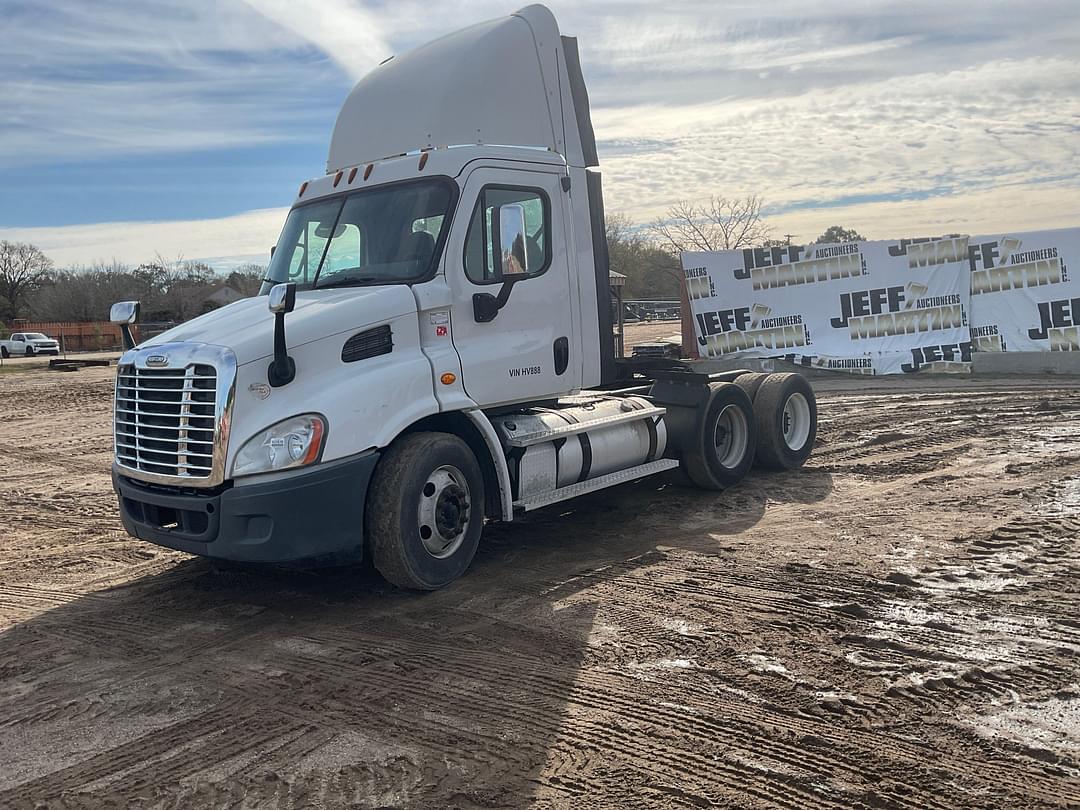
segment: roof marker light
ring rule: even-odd
[[[350,171],[348,178],[348,184],[352,184],[356,175],[358,170],[357,167],[353,167]]]
[[[343,176],[343,171],[338,171],[335,176],[333,183],[333,187],[336,188]]]
[[[307,188],[309,183],[306,181],[301,184],[298,194],[298,197],[302,197],[305,192]]]
[[[366,181],[369,177],[373,169],[373,164],[368,164],[366,168],[364,173],[363,178]]]
[[[428,159],[428,153],[424,152],[421,156],[419,162],[418,170],[423,170],[425,166]]]

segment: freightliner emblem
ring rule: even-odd
[[[162,367],[168,365],[168,357],[161,355],[152,355],[146,358],[146,362],[147,366],[156,367]]]

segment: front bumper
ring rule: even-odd
[[[362,556],[364,510],[368,485],[379,456],[375,451],[337,461],[324,463],[265,483],[219,488],[205,492],[149,485],[127,477],[113,465],[113,481],[125,530],[135,537],[187,553],[243,562],[335,562],[358,561]]]

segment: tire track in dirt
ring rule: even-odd
[[[1080,803],[1076,756],[1045,708],[1080,700],[1073,686],[1080,633],[1076,532],[1080,524],[1068,478],[1080,475],[1079,398],[1067,384],[899,392],[876,380],[879,393],[841,393],[822,397],[821,447],[801,474],[756,476],[734,491],[708,496],[663,483],[631,485],[507,527],[491,527],[472,575],[447,592],[418,598],[337,575],[220,573],[177,554],[125,539],[115,518],[109,479],[109,378],[84,386],[25,374],[16,394],[0,390],[0,404],[37,401],[71,425],[0,426],[0,450],[34,446],[18,463],[44,477],[74,474],[90,486],[62,493],[0,476],[0,501],[15,513],[14,539],[0,537],[0,620],[17,626],[0,633],[0,738],[13,730],[28,743],[11,760],[18,772],[38,774],[0,793],[0,805],[27,806],[44,795],[52,805],[235,806],[436,806],[889,807],[1049,807]],[[148,731],[48,763],[30,756],[60,730],[140,727]]]

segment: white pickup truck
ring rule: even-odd
[[[0,341],[0,355],[5,358],[12,356],[33,356],[41,354],[60,355],[60,345],[58,341],[38,332],[16,332],[11,334],[9,338]]]

